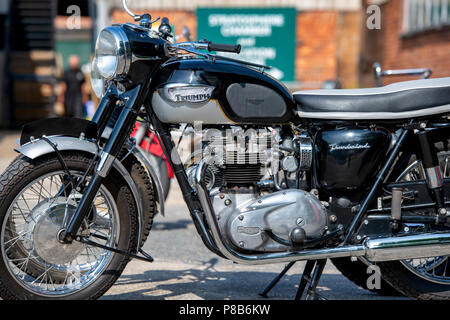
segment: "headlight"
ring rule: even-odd
[[[126,75],[128,73],[131,62],[131,51],[128,39],[124,31],[119,27],[107,27],[100,32],[96,44],[94,61],[99,74],[106,79],[110,79]]]
[[[93,90],[96,96],[100,99],[102,98],[105,92],[105,87],[106,79],[100,75],[97,65],[97,61],[94,57],[94,60],[92,61],[91,72],[91,77],[90,75],[91,85]]]

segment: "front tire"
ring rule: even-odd
[[[22,155],[15,159],[0,177],[0,296],[4,299],[96,299],[105,293],[114,283],[121,274],[129,260],[126,256],[76,242],[72,244],[58,246],[53,236],[67,212],[75,212],[77,201],[82,196],[75,190],[69,194],[61,192],[64,190],[61,177],[59,187],[56,180],[65,173],[55,154],[51,154],[32,160]],[[81,233],[90,237],[95,233],[98,237],[89,239],[105,245],[109,245],[131,253],[136,247],[136,207],[129,189],[116,172],[112,171],[102,184],[94,202],[92,212],[84,222]],[[82,177],[88,168],[92,169],[90,156],[74,152],[61,154],[71,174],[75,177]],[[87,174],[88,180],[92,173]]]

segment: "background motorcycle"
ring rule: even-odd
[[[103,96],[92,122],[80,120],[50,119],[25,126],[17,152],[21,153],[0,177],[0,295],[4,298],[96,298],[102,295],[120,275],[129,259],[154,260],[142,248],[155,213],[164,211],[163,191],[156,171],[129,137],[142,105],[146,110],[145,119],[153,128],[175,175],[196,228],[207,248],[218,255],[238,263],[261,264],[307,260],[296,298],[301,298],[306,288],[308,298],[318,298],[316,288],[328,258],[361,257],[379,266],[385,280],[402,293],[415,298],[440,299],[449,297],[447,268],[450,243],[448,207],[449,203],[448,154],[450,87],[448,78],[404,82],[382,88],[351,90],[320,90],[291,93],[280,83],[265,73],[268,67],[210,54],[204,51],[240,52],[240,46],[201,42],[171,43],[164,23],[158,31],[150,29],[154,20],[147,14],[138,16],[129,11],[124,0],[124,7],[140,24],[117,25],[102,30],[97,41],[92,78],[97,91]],[[179,157],[170,131],[185,123],[193,125],[200,120],[204,124],[200,131],[204,136],[200,159],[184,164]],[[219,147],[231,137],[242,142],[221,153]],[[268,149],[254,149],[255,145],[267,145]],[[114,80],[106,88],[105,79]]]

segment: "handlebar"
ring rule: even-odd
[[[208,42],[208,51],[230,52],[233,53],[240,53],[241,49],[241,45],[237,44],[239,45],[220,44]]]
[[[170,48],[181,49],[188,51],[195,50],[199,50],[216,51],[223,52],[240,53],[241,49],[241,45],[218,44],[203,40],[198,42],[183,42],[171,44]],[[198,51],[194,53],[200,54]]]
[[[241,45],[237,45],[223,44],[212,43],[206,40],[204,40],[197,42],[188,42],[172,45],[173,48],[190,49],[188,48],[197,49],[201,49],[208,50],[209,52],[213,51],[226,52],[236,53],[240,53],[241,49]],[[128,7],[126,0],[122,0],[122,4],[124,9],[129,15],[133,17],[135,21],[140,21],[140,26],[145,27],[151,29],[152,24],[156,21],[160,19],[160,17],[156,18],[155,20],[151,20],[151,16],[148,14],[141,15],[137,15],[131,11]],[[160,36],[166,40],[169,37],[172,30],[171,29],[168,18],[163,18],[160,25],[159,30]],[[183,34],[188,38],[190,37],[189,30],[183,28]]]

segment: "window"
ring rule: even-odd
[[[404,0],[404,34],[413,33],[435,29],[450,25],[450,0]]]

